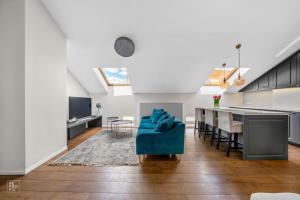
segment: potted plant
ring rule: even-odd
[[[213,95],[214,103],[214,107],[218,108],[220,105],[220,103],[221,95],[215,95],[214,97]]]

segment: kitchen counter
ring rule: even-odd
[[[254,109],[250,109],[239,107],[223,107],[215,108],[212,107],[208,108],[201,108],[203,109],[207,109],[217,111],[222,111],[231,112],[235,114],[244,115],[288,115],[288,113],[287,112],[283,112],[274,110],[266,110]]]
[[[207,107],[201,107],[200,109],[212,110],[216,112],[220,111],[227,112],[232,112],[234,120],[243,122],[243,133],[239,136],[240,140],[239,140],[243,145],[243,152],[242,150],[244,160],[284,160],[288,159],[288,147],[289,125],[289,117],[290,113],[285,111],[252,109],[239,107],[221,107],[217,108]]]
[[[289,113],[300,112],[300,110],[298,109],[294,109],[278,108],[270,108],[256,107],[240,106],[233,106],[228,108],[239,109],[254,110],[272,111],[279,112],[287,112]]]

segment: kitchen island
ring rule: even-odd
[[[199,109],[212,110],[216,112],[220,111],[227,112],[232,112],[234,120],[243,122],[243,133],[241,138],[239,141],[243,146],[243,152],[242,150],[244,160],[284,160],[288,159],[288,140],[289,128],[288,113],[284,112],[261,110],[248,109],[238,108],[229,108],[225,107],[215,108],[206,108],[204,107]]]

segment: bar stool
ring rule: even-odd
[[[195,108],[195,118],[194,133],[195,136],[196,130],[198,130],[199,138],[201,134],[201,131],[204,131],[204,126],[205,122],[204,124],[205,118],[204,109],[199,108]]]
[[[211,146],[213,141],[213,140],[215,136],[215,129],[217,125],[217,112],[216,112],[212,110],[205,109],[205,125],[204,138],[204,142],[205,140],[207,135],[211,135]],[[209,127],[212,127],[212,131],[209,131]],[[208,133],[211,132],[211,134]]]
[[[234,143],[234,150],[235,149],[242,149],[241,145],[242,144],[238,143],[238,135],[242,134],[243,127],[243,123],[238,121],[233,121],[233,114],[230,112],[218,111],[218,130],[219,128],[218,134],[217,149],[219,146],[220,141],[221,143],[221,130],[226,131],[228,136],[227,143],[228,143],[226,155],[229,157],[230,155],[230,150],[233,149],[232,147],[232,143]],[[235,138],[233,139],[232,140],[232,135]]]

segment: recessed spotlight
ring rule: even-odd
[[[296,43],[300,40],[300,36],[298,37],[292,42],[277,54],[276,53],[276,57],[278,57],[282,55],[284,53]]]

